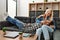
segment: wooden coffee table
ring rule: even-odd
[[[3,36],[3,32],[4,31],[0,30],[0,40],[36,40],[34,39],[36,35],[29,37],[24,37],[20,38],[19,36],[13,39],[12,38],[8,38]]]

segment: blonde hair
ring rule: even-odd
[[[49,11],[51,11],[50,16],[50,20],[53,20],[53,10],[51,9],[47,9],[46,12]],[[46,13],[45,12],[45,14],[46,14]]]

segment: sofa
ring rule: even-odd
[[[19,31],[17,26],[13,24],[9,23],[11,22],[5,21],[1,21],[0,24],[0,29],[4,28],[2,27],[7,27],[8,30],[17,31]],[[16,18],[21,21],[22,21],[27,24],[29,23],[33,24],[31,23],[35,23],[35,20],[36,18],[24,17],[15,16],[15,18]],[[50,35],[50,40],[53,40],[53,33],[48,33],[52,35]],[[30,31],[33,33],[37,32],[36,31],[35,29],[34,31]],[[44,38],[45,37],[41,36],[41,39],[44,40]],[[31,27],[31,26],[30,25],[30,27]],[[10,29],[9,30],[9,28],[10,28]],[[42,34],[43,36],[43,33]]]
[[[18,31],[18,27],[17,26],[13,24],[8,21],[1,21],[0,24],[0,29],[4,28],[2,27],[7,27],[8,30],[10,30],[14,31],[12,30]],[[25,17],[20,17],[16,16],[18,17],[15,16],[15,18],[27,24],[30,23],[35,23],[35,18]],[[31,22],[31,20],[32,20],[32,21]],[[9,28],[10,28],[11,29],[9,29]],[[15,30],[15,29],[16,29],[17,30]]]

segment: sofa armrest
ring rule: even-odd
[[[7,21],[1,21],[0,24],[2,27],[14,26],[14,25]]]
[[[11,22],[5,21],[0,21],[0,29],[2,29],[4,27],[9,27],[14,26],[16,25],[9,23]]]

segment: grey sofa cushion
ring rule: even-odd
[[[37,29],[40,27],[41,27],[41,25],[36,23],[27,23],[24,28],[23,27],[24,32],[34,32],[35,34],[36,30]]]

